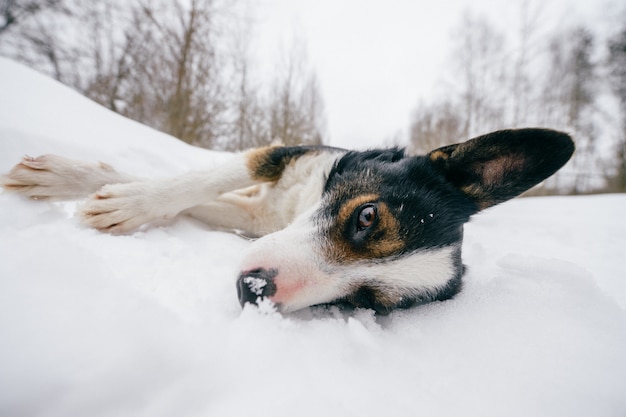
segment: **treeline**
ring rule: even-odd
[[[0,0],[0,53],[16,58],[72,87],[114,111],[165,132],[191,144],[218,149],[237,150],[278,141],[288,145],[324,143],[326,134],[323,101],[317,79],[307,60],[305,44],[293,44],[275,64],[272,78],[259,73],[250,52],[254,30],[248,11],[236,0],[188,0],[184,2],[165,0],[104,0],[88,2],[77,0]],[[411,118],[408,140],[410,151],[421,152],[497,129],[534,126],[566,130],[574,136],[578,148],[572,162],[544,185],[544,192],[577,193],[597,191],[626,191],[626,23],[607,39],[598,37],[587,27],[569,27],[550,30],[542,26],[541,6],[534,8],[531,1],[521,1],[517,27],[499,28],[486,18],[465,12],[455,31],[451,57],[438,88],[431,96],[439,99],[420,102]]]
[[[626,23],[605,42],[600,42],[591,30],[580,26],[554,30],[549,35],[539,24],[541,13],[531,8],[528,2],[523,1],[518,29],[510,28],[503,32],[486,18],[465,13],[455,33],[455,42],[447,72],[436,95],[441,100],[420,103],[412,116],[409,137],[412,150],[420,152],[455,141],[465,139],[497,129],[528,126],[541,126],[568,131],[575,138],[577,150],[570,165],[545,184],[543,192],[580,193],[599,191],[626,191]]]
[[[278,141],[287,144],[319,144],[324,141],[325,131],[324,107],[317,79],[306,60],[306,47],[294,44],[274,66],[273,80],[261,84],[249,51],[253,29],[249,13],[233,0],[191,0],[184,2],[165,0],[141,0],[130,2],[119,0],[82,1],[78,0],[1,0],[0,5],[0,51],[52,76],[112,110],[192,144],[209,148],[237,150]]]

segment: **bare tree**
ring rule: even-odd
[[[464,118],[460,116],[461,113],[457,107],[448,101],[445,101],[440,103],[428,106],[423,104],[418,107],[413,114],[409,135],[410,144],[408,149],[412,153],[425,153],[433,149],[446,145],[468,139],[464,136],[466,126]]]
[[[603,186],[604,173],[610,164],[605,156],[598,151],[597,144],[601,135],[610,136],[610,128],[606,121],[606,117],[599,102],[603,90],[602,85],[604,81],[600,76],[599,62],[595,57],[596,50],[594,36],[589,30],[583,27],[575,27],[554,34],[548,43],[547,56],[547,68],[541,81],[542,89],[535,111],[541,116],[539,120],[542,125],[571,132],[576,142],[576,153],[566,169],[560,171],[550,180],[553,187],[558,187],[571,193],[585,193]],[[606,125],[602,130],[601,124]]]
[[[308,68],[307,63],[305,49],[301,44],[294,43],[282,66],[283,72],[275,79],[273,92],[270,105],[270,135],[273,140],[278,140],[287,145],[296,145],[303,144],[314,145],[323,143],[324,128],[323,101],[321,97],[320,88],[316,75]]]
[[[78,87],[87,96],[116,112],[124,112],[127,108],[124,98],[136,69],[133,66],[135,57],[139,55],[142,48],[141,23],[136,21],[137,26],[131,25],[132,20],[127,14],[128,10],[120,2],[113,0],[102,0],[96,3],[85,4],[77,8],[86,29],[87,34],[82,48],[85,62],[82,68],[89,68],[87,79],[82,81]]]
[[[63,0],[0,0],[0,35],[14,25],[32,17],[40,13],[40,12],[52,9],[57,10],[63,10]]]
[[[220,134],[220,117],[225,105],[222,101],[218,58],[215,49],[212,1],[190,0],[185,7],[180,2],[146,1],[133,11],[133,33],[126,36],[127,44],[138,37],[142,44],[127,49],[132,52],[129,57],[133,71],[131,78],[129,99],[122,112],[130,117],[141,120],[186,142],[210,146]]]
[[[461,97],[465,119],[464,136],[468,137],[503,126],[505,102],[508,98],[506,94],[501,94],[506,91],[505,82],[505,73],[504,38],[491,25],[485,18],[473,16],[468,12],[464,14],[459,30],[456,32],[457,44],[455,48],[456,68],[460,71],[462,83]]]
[[[322,143],[324,132],[323,103],[317,78],[308,65],[305,54],[295,46],[286,60],[277,64],[277,75],[269,89],[255,84],[248,53],[251,25],[229,7],[236,3],[213,0],[190,0],[183,2],[171,2],[167,0],[143,0],[129,3],[122,0],[102,0],[98,2],[85,2],[78,0],[44,0],[37,2],[7,2],[3,4],[14,28],[2,38],[1,50],[75,88],[94,100],[119,113],[168,133],[191,144],[229,149],[241,149],[280,140],[287,144],[306,143]],[[27,4],[56,5],[62,2],[63,9],[49,6],[25,19],[15,19],[16,11]],[[227,37],[234,36],[239,41],[232,45]]]
[[[618,134],[617,153],[617,171],[612,180],[612,189],[622,192],[626,191],[626,24],[618,34],[611,38],[608,43],[609,55],[608,64],[610,76],[610,86],[617,98],[619,103],[621,113],[619,117],[620,131]]]
[[[228,91],[229,96],[230,130],[219,146],[225,149],[232,150],[238,150],[270,144],[272,140],[269,130],[269,112],[263,101],[260,88],[255,78],[250,50],[253,30],[252,18],[245,12],[249,10],[244,10],[232,37],[231,56],[232,75],[228,84],[234,87]]]
[[[268,130],[267,119],[267,112],[263,110],[259,97],[259,91],[251,85],[249,62],[244,55],[239,55],[235,59],[235,70],[236,80],[235,84],[238,88],[234,95],[234,119],[232,125],[232,133],[228,142],[224,144],[224,148],[235,150],[244,149],[250,147],[262,146],[271,142],[271,138]],[[243,52],[239,50],[239,54]]]
[[[531,70],[541,66],[537,61],[544,43],[538,38],[537,34],[540,28],[539,23],[542,13],[543,4],[532,4],[530,0],[521,0],[519,14],[520,18],[517,44],[512,52],[513,57],[508,63],[510,67],[507,76],[510,80],[511,87],[506,90],[510,92],[511,109],[510,120],[511,126],[521,126],[532,121],[536,123],[537,117],[530,112],[531,108],[536,106],[535,100],[537,95],[537,87],[534,81],[538,75]]]
[[[47,72],[56,79],[63,82],[68,82],[66,75],[66,69],[76,61],[76,50],[69,45],[65,45],[61,40],[60,30],[68,20],[72,18],[71,10],[66,6],[66,0],[35,0],[29,1],[8,0],[0,2],[0,52],[4,55],[13,56],[31,66]]]
[[[504,37],[486,20],[467,14],[463,17],[457,35],[452,64],[455,90],[450,91],[448,97],[434,103],[420,105],[414,114],[411,123],[411,148],[417,152],[445,144],[447,140],[461,139],[499,128],[526,125],[539,125],[568,131],[576,138],[577,151],[569,167],[550,179],[546,186],[564,192],[587,192],[601,186],[607,166],[611,165],[607,158],[599,153],[597,144],[600,136],[607,137],[607,113],[603,110],[600,95],[603,91],[593,34],[585,28],[560,30],[547,41],[539,42],[533,39],[540,10],[532,11],[527,1],[522,3],[522,21],[517,48],[508,50]],[[622,93],[625,63],[622,57],[623,43],[616,41],[612,45],[614,87],[617,97]],[[620,166],[624,167],[623,156],[626,152],[624,141],[620,142]],[[529,65],[531,59],[538,60],[533,65]]]

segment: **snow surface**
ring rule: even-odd
[[[0,416],[569,416],[624,416],[626,407],[626,195],[517,199],[476,216],[466,228],[463,259],[469,267],[463,292],[452,300],[427,305],[378,318],[365,309],[346,316],[336,311],[312,310],[284,317],[265,306],[239,309],[234,285],[240,254],[250,243],[234,235],[212,231],[189,218],[126,236],[109,236],[84,227],[71,215],[74,205],[31,201],[0,193]],[[12,62],[0,58],[0,171],[6,172],[26,153],[34,156],[48,152],[89,160],[102,160],[133,174],[164,176],[214,163],[225,155],[197,149],[107,111],[65,87]]]

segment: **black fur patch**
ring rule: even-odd
[[[474,199],[481,209],[509,200],[536,185],[553,174],[566,163],[574,152],[575,146],[568,134],[546,129],[520,129],[497,131],[462,143],[441,148],[430,153],[429,157],[438,168],[445,173],[446,179]]]

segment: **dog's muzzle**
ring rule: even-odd
[[[246,303],[257,304],[261,299],[270,297],[276,293],[276,287],[274,280],[278,273],[277,269],[265,269],[259,268],[241,273],[237,281],[237,290],[239,301],[242,307],[244,307]]]

